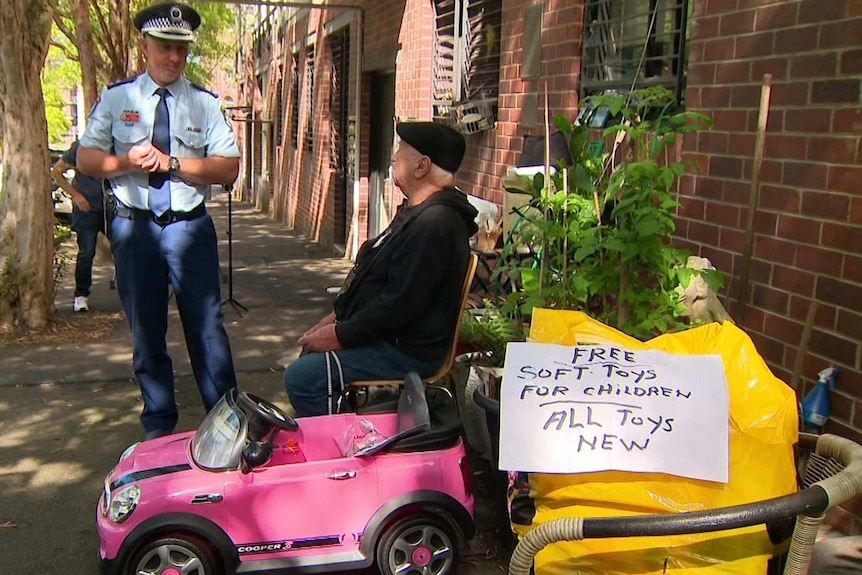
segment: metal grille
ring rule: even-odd
[[[284,106],[284,85],[283,78],[280,77],[277,84],[276,105],[276,145],[280,147],[283,143],[284,125],[286,120]]]
[[[500,39],[502,24],[502,2],[498,0],[467,0],[466,20],[462,35],[463,41],[463,55],[462,68],[465,72],[462,80],[464,100],[471,101],[498,97],[499,88],[500,50]]]
[[[678,101],[683,101],[690,35],[688,23],[691,15],[691,0],[588,0],[586,8],[586,28],[581,86],[585,95],[613,89],[627,91],[633,86],[637,88],[659,85],[667,86],[677,97]]]
[[[294,54],[292,58],[291,75],[292,73],[291,100],[290,120],[291,128],[291,142],[294,149],[298,149],[299,107],[300,73],[299,70],[299,60],[298,55]]]
[[[329,36],[329,46],[331,54],[330,88],[329,92],[330,130],[329,154],[330,168],[337,169],[343,167],[342,150],[343,144],[346,139],[346,126],[348,83],[348,68],[350,36],[347,30]]]
[[[433,87],[434,115],[439,118],[448,118],[453,106],[465,102],[496,98],[499,91],[500,43],[502,24],[502,0],[435,0],[435,43]]]
[[[306,102],[307,106],[306,121],[306,126],[304,142],[304,150],[309,151],[313,150],[314,136],[315,105],[314,90],[315,52],[315,46],[311,45],[306,48],[305,64],[306,84]]]

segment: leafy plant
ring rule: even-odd
[[[487,299],[481,314],[475,314],[468,310],[461,325],[459,340],[476,348],[481,354],[481,358],[477,362],[487,366],[499,367],[503,365],[507,343],[511,341],[523,341],[525,337],[523,326],[518,324],[509,317],[501,313],[500,309]]]
[[[693,273],[700,273],[716,291],[724,278],[715,271],[695,271],[684,267],[688,254],[669,241],[675,230],[673,215],[679,205],[676,192],[678,180],[690,166],[670,152],[680,135],[711,128],[711,119],[695,112],[673,110],[675,102],[671,93],[661,86],[634,91],[629,96],[613,93],[588,98],[584,105],[607,110],[619,122],[605,130],[598,141],[585,124],[558,116],[554,118],[554,127],[568,136],[573,164],[559,165],[546,184],[544,175],[509,178],[503,183],[507,189],[530,197],[511,236],[506,239],[497,273],[505,273],[523,288],[508,295],[500,310],[503,315],[519,322],[527,318],[535,306],[562,309],[579,309],[631,335],[643,339],[683,327],[684,307],[676,287],[688,285]],[[612,150],[606,151],[605,143],[613,141]]]

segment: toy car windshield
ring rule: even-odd
[[[237,469],[240,463],[241,452],[246,439],[247,431],[247,418],[244,412],[237,406],[234,395],[229,393],[225,395],[222,399],[207,415],[197,431],[192,442],[192,458],[197,465],[207,470],[224,470]]]

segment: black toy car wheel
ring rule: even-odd
[[[420,513],[399,520],[386,530],[381,539],[377,549],[377,565],[382,575],[446,575],[454,573],[457,563],[456,537],[452,529],[445,521],[427,513]]]
[[[158,538],[143,546],[139,551],[134,554],[126,572],[129,575],[218,575],[217,565],[213,557],[211,549],[203,542],[191,537],[183,535],[177,535]]]

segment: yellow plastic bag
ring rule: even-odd
[[[570,474],[529,474],[530,499],[536,511],[528,525],[518,525],[516,515],[523,516],[523,500],[518,514],[513,510],[513,527],[520,536],[544,522],[564,517],[606,517],[702,510],[754,502],[791,493],[797,489],[793,448],[798,438],[797,400],[793,391],[772,374],[747,335],[731,323],[711,324],[680,333],[664,335],[643,343],[579,312],[534,309],[529,341],[564,345],[593,344],[613,344],[634,349],[654,349],[672,353],[718,354],[724,362],[730,402],[730,480],[727,485],[657,473],[603,472]],[[695,535],[598,539],[560,543],[547,547],[535,557],[536,575],[635,575],[669,574],[688,575],[764,575],[769,558],[776,552],[763,525],[748,528]]]

